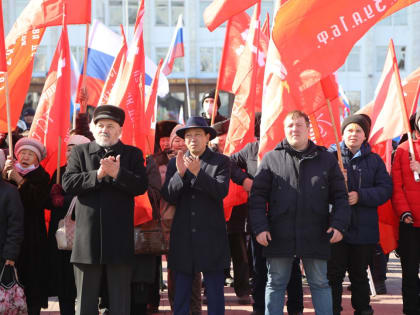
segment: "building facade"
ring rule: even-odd
[[[185,78],[188,78],[190,90],[190,101],[192,113],[197,115],[201,110],[200,98],[205,91],[215,87],[225,33],[225,25],[210,33],[204,25],[202,15],[205,8],[212,0],[145,0],[144,37],[145,51],[156,63],[166,55],[179,14],[183,14],[185,59],[177,59],[172,73],[169,77],[171,95],[161,100],[160,118],[175,118],[181,104],[185,103],[186,97]],[[375,89],[381,73],[387,50],[389,39],[393,38],[396,48],[402,79],[420,66],[420,3],[416,3],[405,9],[382,21],[371,30],[354,46],[345,63],[337,73],[337,77],[351,103],[354,110],[366,104],[373,99]],[[101,21],[119,33],[121,24],[126,25],[128,41],[133,35],[133,27],[137,12],[138,0],[92,0],[92,18]],[[60,33],[59,26],[47,30],[35,57],[33,78],[27,101],[37,103]],[[83,60],[85,37],[85,25],[71,26],[69,28],[69,39],[72,52],[80,66]],[[6,34],[29,0],[2,0],[3,4]],[[222,104],[221,113],[229,116],[233,96],[223,92],[221,96]],[[262,0],[261,20],[264,21],[267,11],[272,19],[275,0]],[[184,113],[188,112],[184,104]],[[250,15],[253,9],[248,9]]]

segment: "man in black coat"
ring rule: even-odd
[[[184,128],[177,130],[177,135],[185,140],[188,150],[185,155],[181,152],[169,162],[164,185],[162,189],[162,196],[169,202],[177,206],[171,230],[169,256],[168,260],[169,268],[175,272],[175,287],[174,314],[189,315],[192,280],[196,272],[202,272],[206,288],[209,314],[224,314],[224,269],[229,267],[229,249],[223,205],[223,199],[228,193],[230,173],[230,162],[228,157],[212,151],[207,147],[207,143],[216,136],[215,130],[207,125],[203,117],[191,117]]]
[[[72,150],[63,179],[63,188],[68,193],[77,195],[78,199],[75,210],[76,214],[76,230],[71,260],[74,264],[75,278],[77,290],[77,314],[94,314],[98,312],[97,304],[102,272],[106,272],[108,284],[110,310],[111,314],[130,314],[130,284],[132,272],[132,263],[134,256],[134,234],[133,230],[134,204],[134,197],[142,194],[146,191],[148,182],[145,170],[142,151],[132,146],[125,145],[119,140],[125,116],[123,109],[110,105],[104,105],[95,109],[93,117],[95,141],[77,146]]]
[[[267,260],[268,274],[265,314],[283,314],[284,294],[290,275],[294,257],[301,257],[311,290],[315,312],[321,314],[332,314],[332,297],[327,278],[327,261],[330,256],[330,243],[335,243],[341,240],[344,232],[350,223],[350,213],[344,179],[336,159],[322,147],[316,145],[309,140],[310,125],[308,116],[300,111],[293,111],[286,115],[284,122],[285,139],[275,149],[264,156],[254,179],[249,202],[251,225],[258,242],[265,247],[263,253]],[[329,202],[334,205],[334,213],[329,213]]]

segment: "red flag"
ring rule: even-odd
[[[250,31],[248,35],[245,48],[238,65],[238,69],[233,86],[235,90],[235,98],[232,111],[228,133],[224,150],[224,154],[230,155],[239,151],[248,143],[254,141],[254,121],[255,111],[256,85],[258,66],[257,53],[253,48],[258,46],[260,31],[260,23],[259,19],[260,11],[260,2],[258,2],[255,8],[253,17],[250,26]],[[232,207],[246,202],[248,196],[242,187],[231,183],[228,195],[224,200],[225,217],[228,221],[232,210]]]
[[[22,12],[15,24],[14,24],[7,37],[7,43],[13,43],[20,36],[27,33],[29,30],[61,25],[63,20],[63,9],[65,3],[66,11],[66,24],[90,24],[91,20],[91,0],[80,0],[76,1],[72,0],[31,0]]]
[[[407,114],[408,112],[405,106],[406,106],[399,97],[399,89],[401,89],[398,79],[399,73],[395,70],[398,70],[395,54],[393,43],[391,42],[388,49],[388,53],[385,62],[383,71],[376,91],[376,95],[371,115],[372,125],[369,141],[372,146],[376,144],[399,136],[410,131]]]
[[[145,126],[149,126],[148,134],[146,135],[147,139],[147,149],[145,153],[147,155],[154,153],[154,145],[156,120],[157,106],[157,96],[159,81],[160,72],[163,65],[163,59],[161,59],[158,65],[155,76],[152,83],[150,93],[148,97],[147,103],[147,107],[145,113]]]
[[[33,63],[33,59],[38,46],[42,39],[46,26],[62,25],[62,16],[63,0],[31,0],[25,8],[17,20],[6,38],[6,55],[7,59],[10,101],[12,105],[11,112],[11,119],[12,129],[16,126],[29,88],[32,73]],[[90,1],[86,0],[76,1],[65,0],[67,13],[66,18],[69,24],[81,24],[90,22]],[[0,132],[7,132],[6,106],[5,102],[4,79],[4,74],[0,74]]]
[[[70,78],[71,70],[71,64],[69,44],[66,25],[64,26],[46,80],[29,134],[29,136],[38,140],[46,145],[47,153],[47,157],[42,161],[42,165],[51,176],[57,168],[58,146],[58,137],[61,136],[61,145],[60,166],[66,165],[66,159],[65,155],[67,138],[70,126],[70,88],[71,82]]]
[[[2,1],[0,1],[0,72],[7,72],[6,56],[5,47],[4,29],[3,22],[3,16]]]
[[[243,58],[244,50],[249,30],[250,18],[246,12],[242,12],[231,18],[228,22],[225,39],[224,49],[221,60],[218,78],[218,89],[231,93],[235,93],[234,81],[238,71],[239,62]],[[256,105],[256,111],[261,111],[261,101],[262,97],[264,73],[269,40],[269,36],[265,33],[262,30],[259,35],[258,56],[258,63],[256,93],[257,93],[255,107]],[[256,54],[257,46],[253,46],[254,53]]]
[[[321,78],[337,70],[344,62],[353,45],[376,23],[391,10],[395,9],[400,1],[390,0],[383,0],[379,1],[365,0],[352,1],[342,0],[333,1],[327,0],[310,1],[288,0],[276,14],[272,37],[280,53],[282,63],[286,71],[286,75],[289,82],[293,81],[300,87],[308,85],[300,78],[304,73],[310,71]],[[417,1],[403,1],[405,6]]]
[[[146,126],[144,122],[145,106],[145,61],[143,37],[144,0],[141,0],[137,16],[136,25],[134,36],[129,48],[126,61],[122,72],[121,79],[118,83],[115,105],[121,107],[126,112],[126,120],[123,127],[121,140],[126,144],[135,146],[139,148],[144,152],[148,152],[146,144],[149,126]],[[138,225],[152,219],[152,210],[148,196],[146,194],[135,197],[134,225]]]
[[[270,31],[269,18],[269,14],[267,11],[266,18],[263,25],[261,29],[262,33],[266,36],[269,41],[270,37]]]
[[[220,25],[235,15],[246,10],[259,1],[257,0],[244,0],[240,1],[234,0],[214,0],[205,10],[203,14],[204,21],[208,29],[212,31]]]

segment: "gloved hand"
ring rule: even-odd
[[[64,203],[64,192],[60,184],[54,184],[51,189],[50,194],[53,206],[58,207],[62,207]]]

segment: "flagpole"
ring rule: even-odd
[[[62,145],[61,141],[62,139],[60,135],[58,138],[58,145],[57,162],[56,180],[56,184],[60,184],[61,171],[60,166],[61,168],[61,149]]]
[[[10,108],[9,88],[8,83],[8,73],[4,71],[5,83],[6,103],[7,120],[8,130],[8,139],[9,155],[12,156],[13,156],[13,152],[12,133],[11,121]]]
[[[89,24],[86,24],[85,43],[84,57],[83,72],[82,85],[81,85],[83,90],[84,88],[86,91],[86,81],[87,61],[88,54],[89,34]],[[87,100],[83,100],[80,104],[80,112],[83,113],[85,112],[86,108],[85,108],[87,104]]]
[[[185,79],[186,91],[187,105],[188,113],[188,117],[191,117],[191,113],[190,98],[189,85],[187,73],[186,62],[186,58],[184,55],[184,71]]]
[[[403,90],[399,71],[398,66],[396,61],[396,57],[394,45],[392,38],[390,41],[391,45],[391,50],[393,62],[393,68],[396,75],[395,75],[397,83],[398,96],[400,100],[400,105],[403,116],[403,122],[404,126],[408,131],[407,133],[409,145],[410,160],[415,161],[415,156],[412,136],[407,111],[405,98],[403,94]],[[419,173],[413,171],[415,181],[418,182],[420,181]]]

